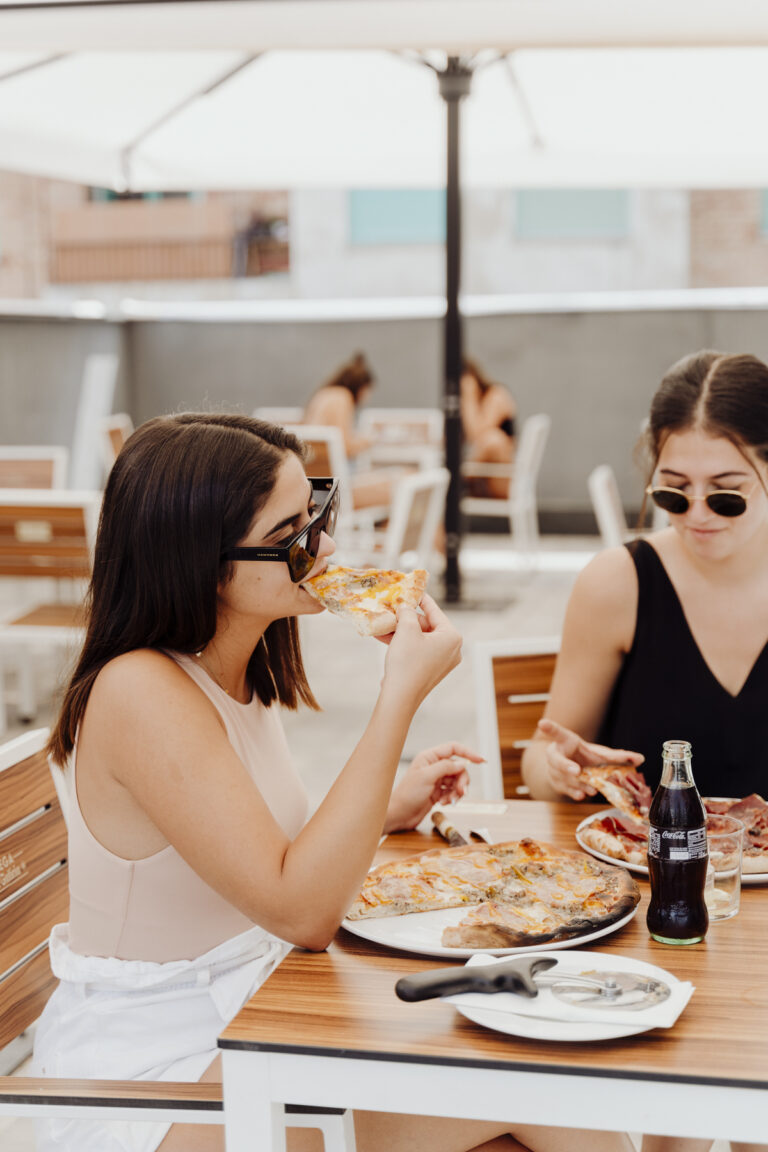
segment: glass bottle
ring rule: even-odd
[[[647,925],[652,938],[662,943],[682,945],[697,943],[703,939],[708,927],[708,913],[704,899],[708,857],[705,810],[693,779],[691,745],[681,739],[664,742],[662,776],[650,807],[648,861],[651,896],[647,914]]]

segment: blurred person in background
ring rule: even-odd
[[[510,466],[514,458],[517,406],[508,389],[487,376],[476,361],[465,358],[460,383],[460,409],[466,461],[471,463]],[[505,477],[469,476],[467,487],[471,496],[506,498],[509,490],[509,480]]]

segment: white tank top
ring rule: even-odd
[[[76,797],[76,746],[72,755],[73,793],[69,816],[69,877],[70,899],[69,938],[71,950],[82,955],[160,962],[195,958],[253,926],[250,920],[209,886],[170,845],[148,857],[132,861],[114,855],[96,839],[87,827]],[[255,696],[248,705],[233,700],[189,657],[171,654],[180,667],[199,685],[220,713],[230,742],[286,835],[294,839],[307,819],[307,794],[290,758],[277,704],[266,709]]]

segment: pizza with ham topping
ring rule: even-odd
[[[398,915],[467,906],[467,914],[456,924],[445,928],[441,937],[443,947],[472,948],[509,948],[534,946],[587,934],[618,921],[634,909],[641,895],[635,882],[624,869],[601,863],[583,852],[563,850],[528,838],[494,845],[464,845],[456,848],[434,849],[419,856],[389,862],[372,869],[348,915],[349,920]]]
[[[583,767],[579,775],[579,780],[589,784],[606,798],[612,806],[631,819],[637,821],[647,820],[652,798],[652,793],[642,774],[634,768],[612,764]]]
[[[417,569],[409,573],[371,568],[357,569],[336,565],[327,567],[324,572],[303,582],[302,587],[331,612],[351,622],[362,636],[382,636],[395,630],[397,608],[403,605],[417,608],[425,591],[428,575],[424,569]]]

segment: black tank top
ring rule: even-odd
[[[691,742],[694,779],[701,796],[745,796],[753,792],[768,796],[768,641],[764,646],[738,695],[733,697],[717,680],[706,663],[694,639],[675,590],[655,549],[643,539],[626,544],[637,570],[639,592],[635,636],[616,683],[598,739],[602,744],[642,752],[646,758],[641,770],[653,790],[660,780],[662,744],[671,738]]]

